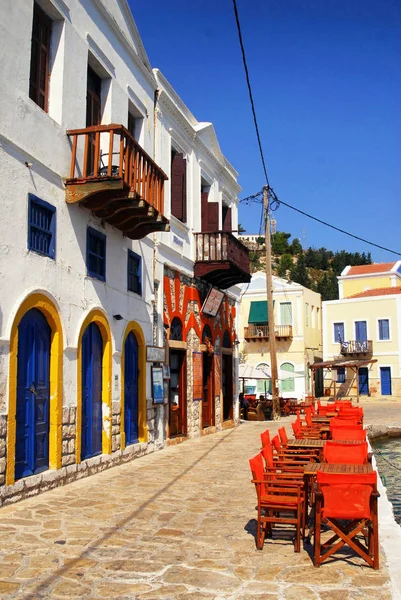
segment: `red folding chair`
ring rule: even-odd
[[[324,462],[332,464],[366,464],[368,461],[368,445],[366,441],[362,441],[357,443],[342,443],[338,441],[327,440],[323,449],[323,458]]]
[[[317,489],[315,499],[314,556],[314,563],[317,568],[331,556],[347,545],[351,548],[374,569],[379,569],[379,548],[377,500],[379,496],[377,489],[377,472],[366,474],[333,474],[317,472]],[[333,531],[334,535],[326,541],[322,543],[322,523]]]
[[[271,443],[270,434],[269,428],[262,433],[260,435],[262,446],[262,448]]]
[[[333,427],[331,430],[331,436],[333,441],[345,440],[354,441],[360,440],[361,441],[366,441],[367,437],[367,433],[365,429],[361,429],[358,427],[346,426],[348,427]]]
[[[288,524],[295,525],[296,532],[294,548],[295,552],[300,552],[301,533],[303,517],[303,492],[301,486],[280,480],[265,472],[262,455],[259,454],[249,460],[253,478],[252,481],[255,485],[258,503],[257,531],[256,542],[257,548],[261,551],[267,534],[272,535],[272,527],[276,524]]]

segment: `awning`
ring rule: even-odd
[[[376,363],[377,359],[354,360],[350,359],[338,359],[336,360],[317,362],[314,363],[309,366],[310,369],[316,369],[323,368],[331,370],[340,367],[358,368],[369,364]]]
[[[267,301],[252,301],[250,305],[250,309],[249,313],[248,322],[250,324],[268,324],[268,312]]]

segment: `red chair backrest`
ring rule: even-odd
[[[328,440],[325,444],[323,450],[324,462],[335,464],[363,464],[367,463],[368,453],[368,443],[363,441],[356,443],[342,443],[338,441]]]
[[[309,427],[312,427],[312,412],[310,408],[306,408],[305,410],[305,414],[306,422]]]
[[[276,452],[280,452],[281,450],[281,443],[278,435],[277,434],[272,438],[271,442]]]
[[[317,476],[317,480],[318,486],[323,494],[324,502],[322,512],[323,519],[325,517],[344,519],[359,519],[371,517],[370,500],[372,492],[376,490],[377,480],[377,475],[375,471],[368,474],[338,474],[324,473],[318,471]]]
[[[287,436],[285,427],[282,427],[278,429],[278,434],[282,445],[286,446],[288,442],[288,438]]]
[[[296,421],[292,423],[291,424],[294,434],[295,438],[297,439],[301,437],[300,426],[298,422]]]
[[[323,416],[327,414],[328,413],[332,413],[336,412],[335,405],[322,405],[319,400],[318,405],[318,414]]]
[[[249,460],[250,467],[252,472],[252,476],[254,480],[261,481],[265,480],[264,473],[264,467],[262,455],[260,452],[259,454],[250,459]],[[261,492],[262,495],[266,493],[266,488],[262,483],[261,487],[257,486],[256,487],[257,492],[258,496]]]
[[[270,432],[267,428],[267,430],[260,434],[261,441],[262,445],[262,448],[266,446],[264,445],[270,444]]]
[[[271,444],[269,444],[262,448],[261,453],[266,463],[267,468],[268,467],[273,467],[274,465],[273,449]]]
[[[366,441],[366,430],[358,427],[347,426],[349,427],[332,427],[331,432],[332,440],[357,440]]]
[[[344,408],[351,408],[352,406],[352,401],[350,400],[343,400],[339,401],[335,401],[334,403],[336,410],[340,410]]]

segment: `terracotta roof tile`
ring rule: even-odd
[[[357,298],[375,296],[384,296],[397,294],[401,294],[401,287],[388,287],[384,288],[379,288],[367,290],[351,296],[347,296],[347,298]]]
[[[390,272],[394,266],[395,262],[389,263],[380,263],[368,265],[360,265],[351,267],[348,272],[345,276],[356,275],[381,273]]]

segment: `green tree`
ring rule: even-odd
[[[325,272],[323,276],[316,286],[317,287],[316,291],[322,295],[322,301],[333,300],[338,299],[338,285],[337,278],[335,274],[332,270],[328,270],[330,271]]]
[[[280,258],[277,270],[277,275],[280,277],[284,277],[284,279],[287,275],[287,271],[291,271],[293,267],[293,259],[291,254],[287,253],[284,253]]]
[[[283,232],[275,232],[271,237],[271,246],[273,255],[281,255],[289,251],[289,245],[288,241],[291,236],[291,234]]]
[[[303,249],[300,241],[298,238],[294,238],[290,246],[290,250],[293,255],[298,255],[302,253],[303,251]]]
[[[239,222],[238,227],[238,234],[241,234],[246,232],[246,230]]]
[[[298,258],[298,260],[291,270],[291,280],[305,287],[310,288],[310,282],[305,262],[305,258],[302,253]]]
[[[264,245],[265,243],[265,238],[261,236],[259,236],[258,238],[257,236],[256,243],[259,245]]]

